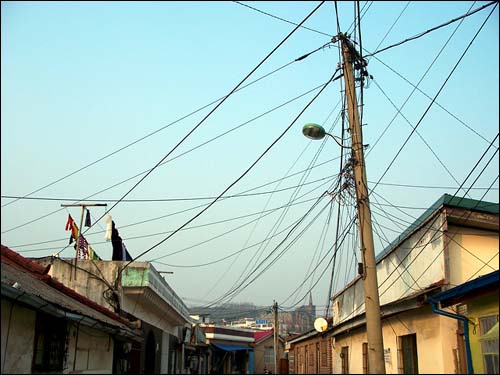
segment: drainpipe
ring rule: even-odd
[[[442,310],[438,309],[437,305],[437,301],[430,298],[427,300],[430,304],[433,312],[437,314],[462,321],[464,324],[464,332],[466,349],[467,369],[469,374],[474,374],[473,369],[471,352],[470,345],[469,334],[468,319],[460,315],[453,314]]]

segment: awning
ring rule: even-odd
[[[253,351],[253,348],[246,346],[235,345],[223,344],[213,344],[214,346],[225,351],[232,351],[245,350],[249,350]]]

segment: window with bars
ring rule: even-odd
[[[498,314],[495,315],[485,316],[479,318],[480,334],[480,338],[484,367],[484,373],[489,374],[499,374],[499,349],[498,326]],[[495,327],[496,329],[496,335],[495,332]]]
[[[66,326],[66,321],[44,313],[38,312],[35,327],[35,342],[33,364],[33,370],[40,372],[53,372],[63,370],[64,360],[66,349],[66,341],[67,337]]]
[[[271,365],[274,366],[274,347],[270,346],[266,346],[265,348],[264,361],[265,365],[267,366]]]

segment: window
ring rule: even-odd
[[[398,367],[399,373],[404,374],[418,374],[418,362],[417,349],[416,334],[409,334],[411,335],[398,336]]]
[[[320,344],[318,341],[316,344],[316,374],[319,374],[320,372]]]
[[[34,371],[59,371],[63,370],[63,366],[66,349],[66,321],[43,313],[38,313],[35,326],[35,345],[33,363]]]
[[[349,374],[349,347],[347,346],[345,346],[341,348],[341,354],[340,352],[342,370],[342,374]]]
[[[369,373],[368,356],[368,345],[367,343],[363,343],[362,346],[362,356],[363,370],[363,374],[367,374]]]
[[[321,355],[320,353],[321,359],[321,366],[327,366],[328,364],[328,341],[324,340],[321,343]]]
[[[498,326],[498,315],[492,315],[479,318],[480,332],[480,338],[484,367],[484,373],[489,374],[499,374],[499,349]]]
[[[271,346],[266,346],[265,349],[264,362],[266,366],[269,365],[275,366],[274,365],[274,348]]]

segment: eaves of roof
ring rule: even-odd
[[[444,194],[421,215],[404,231],[383,250],[376,256],[376,263],[393,251],[396,247],[406,239],[414,232],[419,229],[444,207],[459,208],[472,211],[486,213],[495,215],[499,215],[499,204],[495,203],[471,199]]]
[[[128,332],[131,337],[135,335],[130,322],[113,312],[60,283],[47,274],[49,267],[44,267],[23,257],[5,246],[1,244],[1,265],[2,297],[16,298],[35,307],[42,304],[51,305],[53,311],[59,310],[64,312],[65,316],[70,316],[76,312],[82,321],[85,317]]]
[[[459,285],[455,287],[442,292],[432,297],[432,300],[440,302],[442,307],[446,307],[457,303],[463,300],[480,295],[480,293],[486,292],[495,288],[499,289],[499,269],[488,274],[479,277],[475,279]]]

